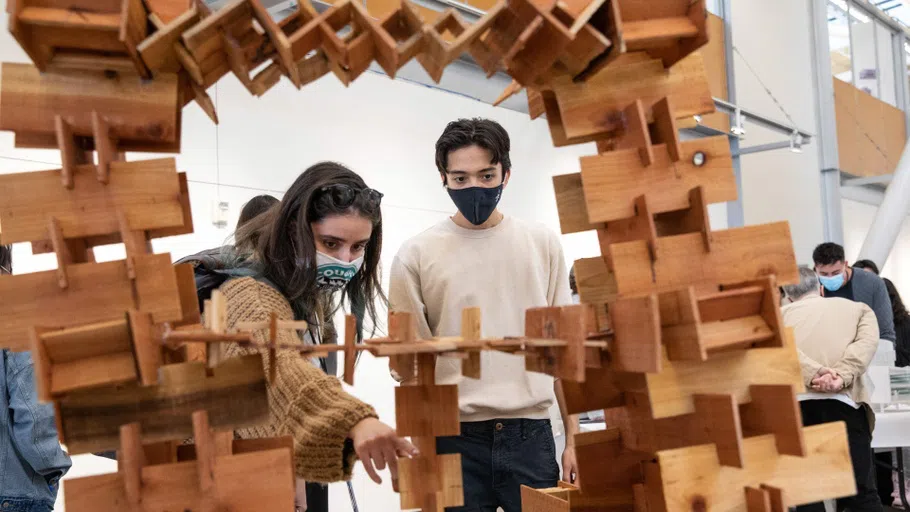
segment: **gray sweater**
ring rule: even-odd
[[[879,328],[879,335],[881,339],[885,339],[895,342],[896,338],[891,304],[884,281],[878,276],[873,273],[854,268],[852,273],[851,282],[854,301],[863,303],[869,306],[875,314]],[[826,296],[831,294],[826,292]]]

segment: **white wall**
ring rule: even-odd
[[[807,0],[738,0],[732,3],[733,42],[740,54],[733,58],[738,105],[784,122],[788,119],[765,90],[767,88],[801,129],[816,134],[815,96],[812,74],[810,19]],[[813,144],[803,146],[802,153],[796,154],[786,149],[742,156],[743,196],[746,225],[785,220],[789,221],[797,259],[802,262],[810,259],[812,248],[822,241],[823,227],[817,147]],[[747,123],[747,138],[740,143],[742,147],[787,140],[786,136],[775,134]]]
[[[844,230],[844,244],[846,259],[851,263],[857,260],[863,243],[873,222],[878,208],[874,206],[860,202],[847,199],[842,199]],[[882,276],[891,279],[905,300],[910,300],[910,265],[905,264],[910,260],[910,223],[906,218],[886,262],[880,268]]]

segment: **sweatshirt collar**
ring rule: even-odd
[[[510,217],[504,215],[502,221],[495,226],[487,229],[468,229],[457,225],[451,217],[447,218],[443,223],[443,227],[447,230],[459,236],[466,238],[480,239],[493,237],[498,233],[502,232],[511,221]]]

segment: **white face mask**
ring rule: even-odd
[[[348,284],[361,268],[364,260],[362,256],[350,262],[345,262],[333,257],[317,251],[316,257],[317,271],[317,276],[316,281],[319,288],[335,291],[341,289]]]

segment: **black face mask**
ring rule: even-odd
[[[446,188],[449,194],[458,209],[469,222],[474,225],[481,225],[488,219],[495,209],[500,199],[503,188],[503,184],[493,188],[473,187],[462,189],[456,189]]]

